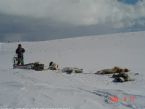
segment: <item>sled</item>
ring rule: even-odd
[[[22,65],[13,64],[13,68],[16,69],[16,68],[21,69],[32,69],[33,67],[33,63],[31,63]]]
[[[14,57],[13,60],[13,69],[26,69],[31,70],[40,71],[44,70],[44,64],[40,64],[39,62],[30,63],[22,65],[17,65],[17,57]]]

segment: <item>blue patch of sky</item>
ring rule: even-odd
[[[131,5],[135,5],[138,1],[141,1],[139,0],[117,0],[120,2]]]

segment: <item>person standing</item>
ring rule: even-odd
[[[17,57],[18,61],[17,59],[17,65],[24,65],[24,58],[23,54],[25,53],[25,49],[21,47],[23,46],[20,44],[18,44],[18,48],[16,50]]]

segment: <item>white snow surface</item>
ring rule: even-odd
[[[47,41],[33,42],[21,42],[26,51],[25,54],[25,63],[37,62],[44,63],[46,68],[51,60],[58,64],[61,70],[64,67],[76,67],[84,69],[84,73],[80,74],[67,74],[60,71],[52,71],[48,70],[42,71],[38,71],[18,69],[13,69],[12,64],[12,59],[15,54],[15,50],[18,43],[0,43],[0,109],[7,108],[15,109],[16,108],[28,108],[26,109],[35,108],[40,109],[44,108],[51,109],[145,109],[145,31],[141,32],[121,33],[116,34],[96,36],[88,36],[84,37],[63,39]],[[135,79],[135,81],[126,82],[122,83],[114,83],[110,75],[108,76],[97,75],[93,74],[98,70],[115,67],[113,66],[126,67],[131,70],[131,72]],[[107,102],[106,97],[109,96],[116,96],[120,99],[118,103],[111,103]],[[130,97],[134,97],[134,102],[129,99]],[[127,101],[121,99],[127,96]],[[139,73],[135,76],[134,73]]]

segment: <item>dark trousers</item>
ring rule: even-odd
[[[17,64],[18,65],[24,65],[24,61],[23,57],[18,57]]]

